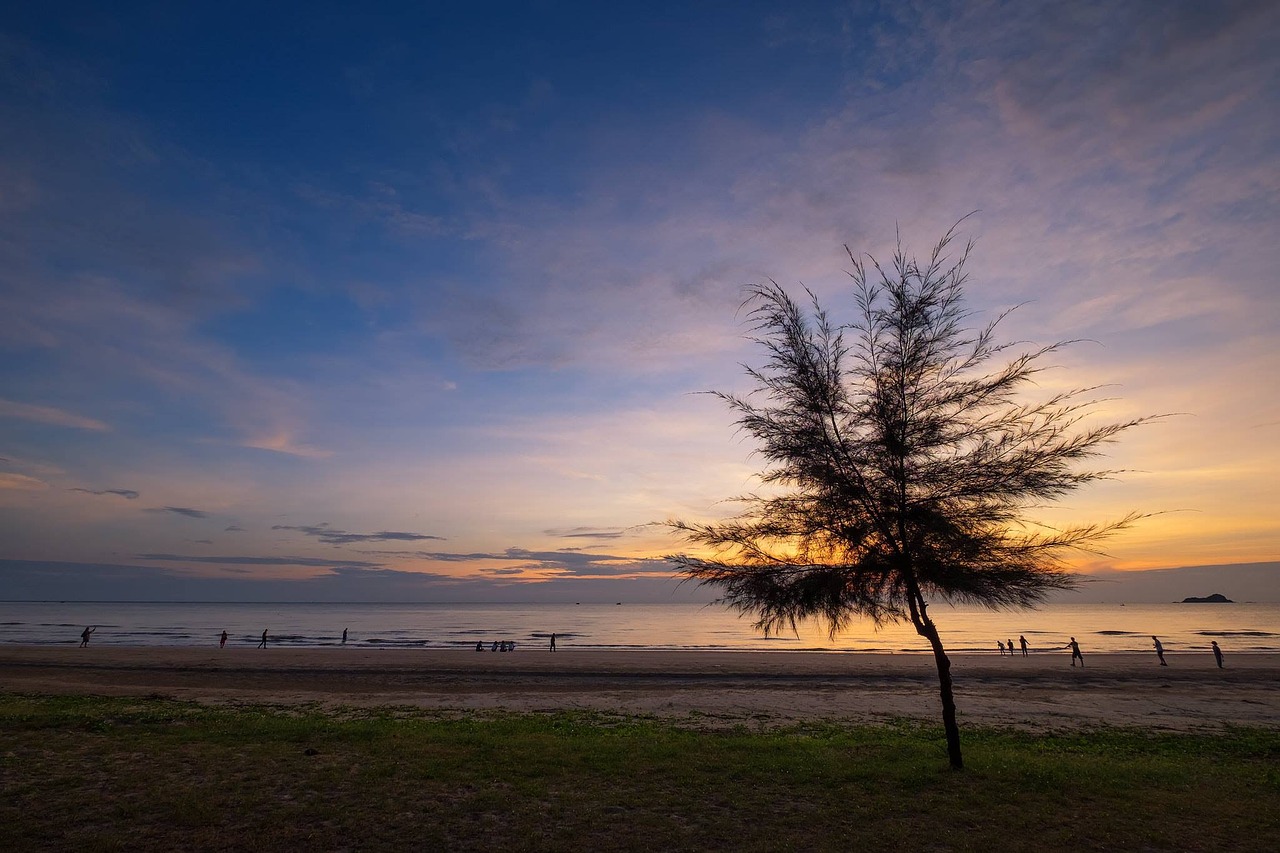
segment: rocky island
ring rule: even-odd
[[[1208,596],[1202,597],[1188,597],[1183,599],[1182,603],[1235,603],[1231,600],[1221,594],[1214,593]]]

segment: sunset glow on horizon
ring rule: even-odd
[[[419,600],[683,600],[705,594],[676,584],[661,556],[683,547],[660,522],[723,517],[760,468],[723,403],[702,391],[747,391],[743,365],[760,363],[740,310],[746,285],[772,279],[800,295],[809,286],[837,321],[854,319],[845,247],[889,261],[898,235],[909,252],[922,256],[954,222],[975,243],[967,294],[976,327],[1012,307],[1000,337],[1035,345],[1078,340],[1052,357],[1040,390],[1097,385],[1103,419],[1169,415],[1125,434],[1098,466],[1122,472],[1032,516],[1052,525],[1154,513],[1073,564],[1083,572],[1280,562],[1280,156],[1280,5],[1245,3],[817,3],[743,3],[721,12],[699,4],[448,4],[357,12],[323,4],[222,5],[180,10],[146,4],[27,4],[0,22],[0,569],[8,597]]]

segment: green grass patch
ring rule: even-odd
[[[1158,734],[1112,729],[1051,735],[972,729],[965,732],[966,771],[949,771],[940,730],[915,724],[878,726],[810,725],[762,730],[587,713],[457,715],[394,709],[367,711],[260,707],[216,708],[162,699],[0,696],[0,825],[7,849],[174,850],[324,849],[329,850],[859,850],[1275,850],[1280,836],[1280,731],[1242,728],[1219,734]]]

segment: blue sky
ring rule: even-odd
[[[1049,521],[1172,509],[1111,543],[1108,557],[1081,557],[1081,570],[1251,563],[1277,560],[1278,294],[1280,12],[1273,3],[1014,3],[452,4],[80,4],[51,2],[12,9],[0,26],[0,562],[14,589],[51,597],[136,597],[189,582],[210,598],[334,589],[349,597],[606,599],[673,595],[661,555],[680,546],[651,522],[729,513],[723,499],[751,488],[753,461],[728,412],[700,390],[743,390],[741,363],[753,358],[738,311],[744,285],[766,279],[813,288],[837,317],[850,304],[842,245],[885,258],[896,236],[921,253],[960,217],[977,242],[969,300],[987,314],[1018,304],[1006,334],[1033,342],[1088,338],[1065,353],[1045,385],[1112,385],[1103,415],[1185,413],[1127,437],[1110,462],[1133,472],[1044,512]]]

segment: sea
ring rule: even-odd
[[[143,602],[0,602],[0,644],[78,645],[83,628],[97,625],[91,645],[146,646],[212,646],[225,629],[231,646],[256,646],[265,628],[271,647],[330,647],[342,645],[362,649],[409,648],[472,650],[504,640],[515,643],[516,650],[545,648],[555,632],[559,649],[877,652],[911,654],[930,652],[908,623],[880,627],[864,622],[833,638],[812,623],[768,638],[753,628],[752,622],[718,605],[691,603],[530,604],[512,603],[173,603]],[[1036,610],[992,611],[981,608],[935,604],[930,610],[948,651],[998,654],[997,642],[1025,636],[1033,652],[1058,651],[1074,636],[1085,653],[1150,652],[1155,634],[1169,652],[1207,652],[1215,639],[1226,653],[1280,653],[1280,603],[1165,604],[1052,604]]]

